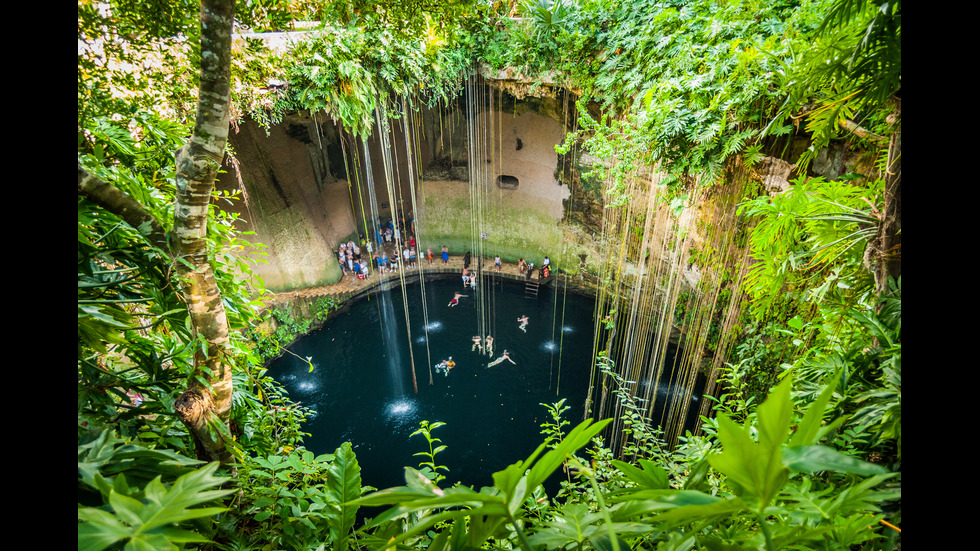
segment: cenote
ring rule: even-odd
[[[594,298],[545,285],[536,298],[525,298],[523,283],[487,277],[483,288],[463,289],[457,277],[413,283],[360,298],[336,313],[323,327],[297,340],[287,353],[270,362],[269,373],[284,385],[292,399],[314,410],[304,427],[306,447],[317,454],[333,452],[342,442],[350,441],[361,466],[363,484],[381,488],[404,485],[404,466],[416,467],[424,459],[414,454],[428,449],[423,435],[411,436],[422,420],[446,423],[432,433],[448,447],[437,456],[437,464],[448,466],[446,485],[458,482],[476,488],[492,485],[492,473],[528,456],[543,440],[541,424],[552,419],[544,405],[564,400],[569,408],[562,417],[572,426],[582,420],[592,365],[594,337]],[[472,337],[479,333],[481,316],[487,333],[494,337],[492,358],[473,349]],[[450,355],[457,365],[446,375],[432,367]],[[504,361],[489,367],[506,350],[514,363]],[[447,305],[457,292],[464,294],[455,307]],[[517,319],[526,315],[529,321],[523,332]],[[307,356],[315,367],[310,372]]]

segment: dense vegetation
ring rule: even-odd
[[[597,435],[609,420],[588,421],[570,428],[562,403],[543,405],[551,414],[538,451],[494,475],[494,486],[477,490],[456,485],[439,458],[438,422],[423,423],[418,432],[420,464],[406,467],[406,486],[379,490],[362,486],[356,457],[348,444],[319,457],[303,448],[305,409],[291,402],[262,367],[269,346],[255,337],[263,285],[253,277],[233,218],[219,207],[236,196],[213,192],[200,238],[208,266],[176,244],[186,233],[187,144],[200,134],[198,93],[213,83],[204,67],[214,58],[208,33],[199,26],[196,2],[128,0],[110,6],[80,0],[78,73],[78,549],[341,549],[352,548],[693,549],[888,549],[900,547],[901,364],[900,206],[900,186],[901,3],[897,0],[728,1],[690,0],[524,0],[515,6],[466,0],[446,2],[371,0],[314,1],[238,0],[236,21],[254,30],[286,30],[297,20],[321,21],[317,36],[288,54],[272,53],[255,40],[232,43],[230,124],[246,116],[271,124],[293,108],[325,112],[354,133],[368,132],[377,103],[402,94],[431,102],[452,97],[473,63],[518,67],[532,77],[545,71],[581,92],[579,130],[567,139],[602,158],[616,155],[613,183],[639,165],[660,163],[675,194],[717,182],[734,166],[748,166],[776,150],[783,135],[806,135],[812,146],[798,160],[800,176],[786,193],[771,196],[761,190],[746,197],[738,214],[753,222],[747,240],[756,262],[744,286],[748,299],[742,334],[723,377],[726,388],[701,436],[686,435],[675,449],[668,449],[627,392],[622,392],[630,445],[616,458]],[[851,142],[877,155],[874,171],[828,180],[806,176],[806,168],[820,149],[835,140]],[[218,396],[224,369],[231,373],[230,411],[192,426],[180,407],[188,390]],[[214,274],[210,306],[221,305],[227,340],[211,338],[196,295],[185,291],[204,270]],[[545,495],[540,483],[559,469],[568,474],[558,496]],[[629,386],[609,369],[611,387]],[[356,523],[370,505],[369,522]]]

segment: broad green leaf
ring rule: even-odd
[[[797,446],[810,445],[816,442],[819,434],[823,416],[841,378],[835,376],[814,402],[810,405],[789,442],[789,446]]]
[[[642,468],[638,468],[634,465],[618,460],[613,460],[612,463],[632,481],[642,487],[650,489],[665,489],[669,487],[668,477],[666,471],[662,468],[645,459],[641,459],[639,462]]]
[[[785,466],[795,472],[814,473],[820,471],[842,472],[863,475],[880,475],[888,473],[887,469],[880,465],[863,461],[859,459],[846,455],[826,446],[820,445],[788,447],[783,451],[783,462]]]
[[[361,496],[361,480],[359,464],[349,442],[345,442],[334,452],[334,460],[327,468],[327,481],[326,485],[327,495],[332,504],[333,514],[327,517],[335,549],[343,550],[347,548],[348,536],[356,520],[356,513],[360,506],[352,502]]]

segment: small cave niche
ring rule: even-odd
[[[516,150],[521,150],[523,147],[523,141],[519,138],[517,138],[516,141]]]
[[[507,175],[501,174],[496,179],[496,185],[503,189],[509,189],[511,190],[516,189],[519,185],[519,181],[517,177],[511,175]]]

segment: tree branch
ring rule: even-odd
[[[166,231],[146,208],[124,192],[91,174],[78,163],[78,193],[99,206],[118,216],[131,226],[147,237],[152,245],[169,254],[170,254]]]

